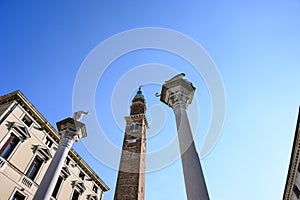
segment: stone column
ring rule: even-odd
[[[198,154],[196,150],[190,125],[187,112],[187,106],[191,103],[194,94],[195,88],[192,84],[183,78],[184,74],[179,74],[165,83],[162,88],[161,96],[160,100],[172,108],[175,114],[179,145],[180,147],[181,157],[185,183],[187,198],[189,200],[209,200],[209,197],[201,165]]]
[[[52,159],[50,164],[45,174],[33,199],[34,200],[48,200],[50,199],[61,171],[68,153],[72,146],[74,142],[79,140],[81,138],[86,137],[86,130],[84,124],[75,120],[71,118],[66,119],[61,121],[57,123],[58,129],[61,136],[57,151]]]

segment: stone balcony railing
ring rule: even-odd
[[[21,184],[29,189],[31,189],[31,188],[33,184],[33,183],[30,179],[25,176],[22,176],[21,179]]]

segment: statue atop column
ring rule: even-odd
[[[176,123],[178,135],[178,139],[181,153],[182,165],[184,176],[186,191],[187,196],[188,200],[209,200],[209,197],[200,161],[195,145],[188,117],[187,108],[192,101],[194,94],[196,88],[194,87],[192,83],[182,77],[186,76],[184,73],[180,73],[169,80],[163,85],[160,97],[160,101],[172,108],[176,119]]]

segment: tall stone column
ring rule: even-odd
[[[190,125],[187,112],[187,107],[192,101],[195,89],[191,82],[189,82],[183,78],[185,74],[179,74],[174,77],[168,81],[166,81],[162,88],[160,100],[172,108],[175,115],[178,135],[178,139],[180,148],[181,155],[182,165],[184,176],[186,191],[187,196],[188,200],[209,200],[209,197],[198,153],[197,153]]]
[[[45,174],[35,195],[33,200],[49,200],[52,194],[59,176],[68,153],[72,146],[74,142],[79,140],[79,139],[87,136],[85,126],[84,124],[71,118],[67,118],[57,123],[58,130],[61,137],[57,150]]]

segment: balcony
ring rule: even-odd
[[[33,184],[33,183],[30,179],[25,176],[22,176],[21,179],[21,184],[29,189],[31,189],[31,188]]]

